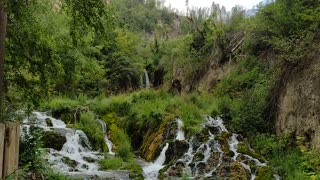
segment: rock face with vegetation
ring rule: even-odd
[[[279,106],[276,118],[276,129],[278,134],[294,133],[294,135],[302,137],[304,142],[308,144],[313,148],[320,149],[320,130],[319,132],[320,124],[320,90],[319,92],[320,84],[320,58],[315,58],[317,59],[307,61],[303,64],[297,67],[291,72],[288,80],[281,91],[278,106]]]

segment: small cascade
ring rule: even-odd
[[[115,154],[112,150],[113,144],[109,139],[108,137],[106,123],[104,121],[100,120],[99,121],[102,127],[102,129],[105,135],[105,141],[108,148],[108,154],[112,155],[113,157]]]
[[[229,141],[230,150],[234,153],[234,157],[233,155],[232,160],[236,161],[237,158],[239,154],[237,151],[239,142],[237,139],[238,134],[237,136],[237,134],[232,134],[232,135]]]
[[[184,132],[182,128],[183,128],[183,123],[181,119],[176,119],[178,127],[178,131],[176,136],[176,140],[185,140],[185,137]]]
[[[145,81],[145,85],[146,89],[149,89],[150,87],[150,83],[148,73],[146,70],[147,69],[144,69]]]
[[[158,172],[164,167],[163,165],[166,159],[166,158],[165,154],[168,148],[169,148],[169,144],[167,142],[166,144],[162,150],[158,158],[153,162],[149,163],[145,166],[143,168],[144,176],[146,180],[156,180],[158,175]]]
[[[230,167],[239,167],[243,168],[242,173],[242,177],[245,177],[249,179],[255,179],[259,167],[267,166],[267,164],[247,154],[243,154],[238,151],[239,142],[238,137],[241,135],[230,133],[224,125],[223,120],[219,117],[214,118],[207,116],[206,121],[203,125],[203,131],[200,133],[195,135],[189,139],[183,138],[189,145],[188,150],[169,167],[164,172],[162,175],[166,178],[171,179],[180,178],[184,175],[186,175],[192,179],[213,178],[218,178],[227,179],[232,173]],[[178,132],[183,128],[179,123],[180,119],[177,119],[178,127],[176,140],[183,140],[177,137],[181,137]],[[254,151],[245,145],[252,154]],[[275,179],[279,179],[280,176],[274,175]]]
[[[209,116],[206,117],[207,121],[207,122],[205,126],[211,127],[215,127],[219,128],[221,132],[228,132],[228,131],[225,126],[224,127],[223,120],[219,117],[213,118]]]
[[[48,154],[44,158],[46,159],[53,169],[70,176],[75,177],[82,179],[90,179],[94,178],[107,179],[109,178],[114,179],[129,179],[128,173],[112,171],[100,171],[99,168],[98,161],[104,158],[102,154],[96,151],[92,151],[90,143],[86,135],[83,131],[69,128],[67,128],[64,122],[58,119],[52,117],[43,112],[33,112],[31,116],[23,120],[23,124],[21,126],[22,129],[26,128],[28,131],[21,131],[25,133],[30,133],[30,127],[33,126],[41,128],[45,131],[54,131],[67,139],[60,150],[49,148]],[[102,124],[102,128],[106,133],[106,128],[105,124]],[[23,138],[26,134],[22,134]],[[109,143],[106,141],[107,145]]]

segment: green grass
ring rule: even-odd
[[[87,135],[90,142],[94,150],[97,150],[106,151],[107,149],[104,138],[104,134],[101,126],[97,119],[97,118],[93,113],[89,112],[85,113],[83,113],[81,114],[80,123],[79,121],[76,125],[76,129],[79,129],[83,131]]]

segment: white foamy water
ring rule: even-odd
[[[176,119],[178,127],[177,135],[176,136],[176,140],[185,140],[185,135],[183,129],[183,125],[184,127],[182,120],[180,119]]]
[[[103,159],[103,155],[96,151],[92,151],[90,143],[86,135],[83,131],[69,128],[66,128],[66,124],[62,121],[54,118],[48,115],[44,112],[33,112],[31,117],[24,119],[23,123],[21,128],[27,128],[27,133],[31,132],[30,131],[30,126],[34,126],[39,127],[47,131],[55,131],[60,134],[65,136],[67,141],[63,145],[61,150],[57,150],[50,148],[48,153],[45,157],[51,165],[51,167],[59,172],[73,176],[80,177],[86,179],[90,179],[90,176],[105,178],[110,178],[119,177],[127,177],[127,174],[122,172],[118,173],[114,172],[99,171],[98,160]],[[110,144],[109,153],[114,154],[111,149],[112,149],[112,141],[107,142],[106,140],[107,145]],[[48,127],[47,121],[51,121],[52,127]],[[106,133],[105,123],[103,129]],[[107,141],[107,135],[106,138]]]
[[[169,146],[169,145],[167,142],[165,146],[162,150],[159,156],[154,162],[148,163],[147,164],[147,165],[142,168],[144,174],[145,180],[156,180],[159,172],[164,166],[163,165],[166,159],[166,158],[165,154]]]
[[[105,135],[105,141],[108,148],[108,154],[112,155],[113,156],[116,154],[112,151],[113,145],[113,143],[109,140],[107,130],[106,123],[104,121],[100,120],[99,121],[102,127],[103,131]]]
[[[146,89],[150,89],[150,83],[148,73],[146,70],[147,69],[144,69],[145,79],[145,85]]]
[[[234,153],[234,157],[233,155],[232,160],[236,161],[237,158],[239,154],[237,151],[239,142],[237,139],[238,134],[237,136],[237,134],[232,134],[232,135],[229,141],[229,146],[230,150]]]
[[[224,127],[223,120],[219,117],[213,118],[209,116],[207,116],[207,121],[206,125],[210,127],[217,127],[221,130],[220,131],[224,132],[228,132],[228,131],[225,126]]]

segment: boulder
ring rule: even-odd
[[[51,148],[60,151],[67,140],[66,137],[54,131],[46,131],[44,134],[44,136],[42,138],[43,143],[45,148]]]

